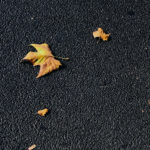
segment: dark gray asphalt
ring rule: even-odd
[[[150,115],[148,101],[150,98],[150,0],[97,0],[93,1],[77,0],[2,0],[0,2],[0,150],[25,150],[33,144],[37,145],[36,150],[150,150]],[[62,68],[40,79],[36,79],[40,67],[32,67],[32,65],[18,63],[29,51],[34,49],[27,46],[32,43],[43,43],[45,42],[49,44],[54,55],[64,57],[69,57],[71,61],[60,61],[64,64]],[[111,39],[107,42],[97,42],[92,36],[92,32],[101,26],[107,33],[111,33]],[[45,107],[50,110],[49,114],[45,117],[38,116],[35,112]]]

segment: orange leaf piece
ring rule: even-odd
[[[58,69],[62,64],[61,65],[60,61],[56,60],[53,55],[48,45],[49,44],[44,43],[42,44],[31,44],[31,46],[32,46],[38,51],[36,52],[31,52],[31,51],[22,59],[30,62],[34,65],[32,66],[36,66],[38,65],[40,66],[40,70],[37,77],[35,78],[38,78],[45,75],[46,74],[52,72],[54,70]]]
[[[37,147],[36,146],[35,144],[31,146],[27,149],[30,150],[32,150]]]
[[[103,29],[102,28],[98,28],[98,30],[93,32],[93,37],[96,38],[100,38],[104,41],[107,41],[110,35],[111,34],[108,34],[104,33]]]
[[[47,112],[48,114],[48,109],[46,107],[45,109],[39,110],[37,113],[41,116],[45,116],[46,114]]]

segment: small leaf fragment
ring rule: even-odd
[[[44,43],[42,44],[29,44],[32,46],[38,51],[36,52],[31,52],[31,51],[24,57],[22,61],[28,61],[32,63],[34,67],[35,66],[39,65],[40,66],[40,70],[37,77],[35,78],[38,78],[47,74],[48,73],[52,72],[52,71],[57,69],[62,65],[60,61],[55,59],[55,55],[54,57],[53,55],[48,45],[49,44]],[[68,58],[57,57],[63,59],[68,60]]]
[[[36,146],[35,144],[31,146],[27,149],[30,150],[32,150],[37,147]]]
[[[48,113],[48,109],[46,108],[41,110],[40,109],[37,113],[41,116],[44,116]]]
[[[150,100],[148,100],[148,106],[150,106]]]
[[[103,29],[102,28],[98,28],[98,30],[93,32],[93,37],[96,38],[100,38],[104,41],[107,41],[110,35],[111,34],[108,34],[104,33]]]

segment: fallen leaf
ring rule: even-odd
[[[31,146],[27,149],[30,150],[32,150],[37,147],[36,146],[35,144]]]
[[[98,30],[93,32],[93,37],[96,38],[100,38],[104,41],[107,41],[110,35],[111,34],[108,34],[104,33],[103,29],[102,28],[98,28]]]
[[[46,74],[52,72],[52,71],[57,69],[62,65],[59,60],[56,60],[55,57],[57,56],[53,56],[53,55],[48,45],[49,44],[44,43],[42,44],[31,44],[31,46],[32,46],[38,51],[36,52],[32,52],[30,51],[23,59],[23,61],[28,61],[32,63],[34,67],[35,66],[39,65],[40,66],[40,70],[37,77],[35,78],[38,78],[45,75]],[[56,57],[59,58],[68,60],[69,58]]]
[[[41,116],[45,116],[46,114],[47,112],[48,114],[48,109],[46,107],[45,109],[39,110],[37,113]]]

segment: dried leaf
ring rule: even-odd
[[[32,46],[38,51],[36,52],[31,52],[31,51],[23,58],[23,62],[25,60],[30,62],[35,66],[39,65],[40,66],[40,70],[38,76],[35,78],[38,78],[45,75],[46,74],[52,72],[54,70],[58,69],[62,64],[61,65],[60,61],[56,60],[51,51],[48,45],[49,44],[44,43],[42,44],[31,44],[31,46]],[[56,58],[66,59],[66,60],[70,58],[64,58],[58,57]]]
[[[30,150],[32,150],[37,147],[36,146],[35,144],[31,146],[27,149]]]
[[[104,33],[103,29],[102,28],[98,28],[98,30],[93,32],[93,37],[96,38],[100,38],[104,41],[107,41],[110,35],[111,34],[108,34]]]
[[[48,114],[48,109],[46,108],[42,110],[39,110],[37,113],[41,116],[45,116],[46,114],[47,112]]]

